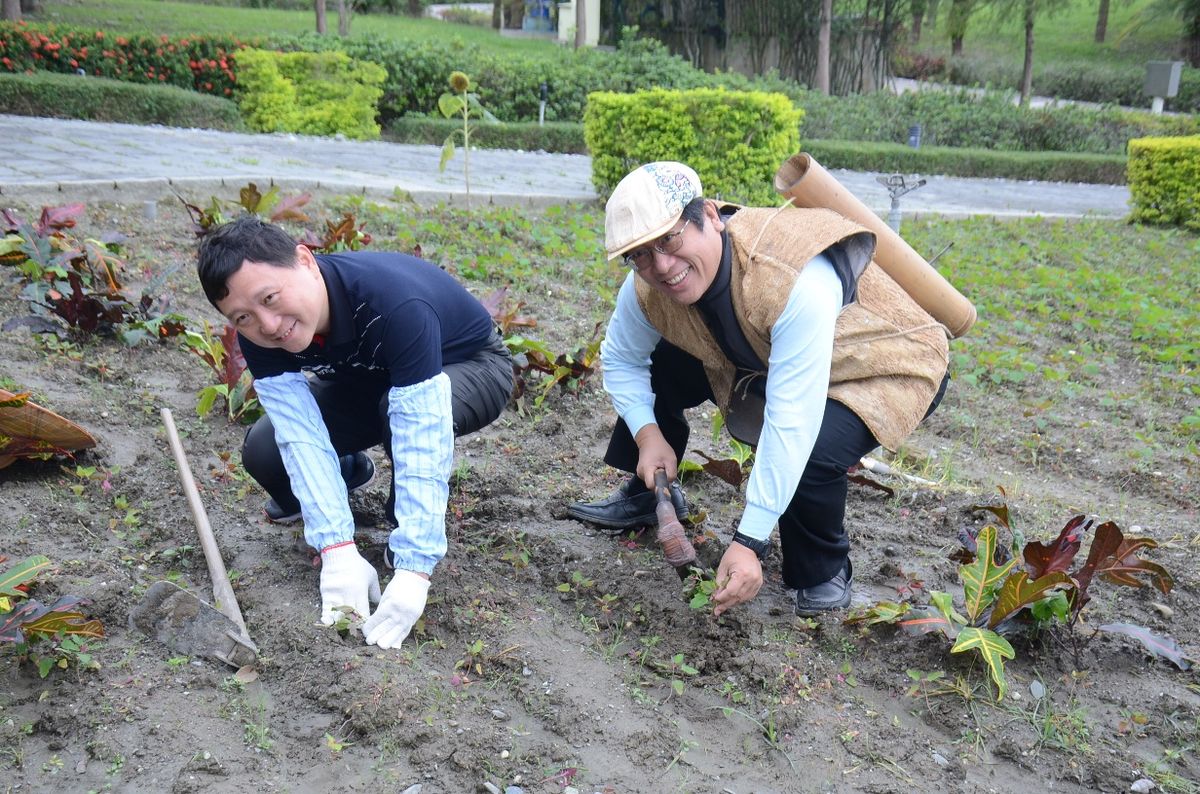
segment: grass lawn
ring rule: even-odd
[[[299,34],[316,29],[314,12],[256,8],[247,8],[163,1],[133,0],[48,0],[39,13],[28,16],[32,20],[103,29],[116,33],[148,32],[175,36],[189,34],[225,34],[247,39],[268,34]],[[449,23],[429,18],[417,19],[401,15],[376,15],[356,14],[351,23],[351,36],[361,36],[369,33],[391,39],[423,41],[437,39],[460,43],[465,48],[515,52],[533,56],[552,53],[559,46],[549,40],[501,36],[490,28]],[[327,23],[330,31],[336,31],[337,17],[335,8],[330,5]]]
[[[1093,42],[1098,8],[1095,0],[1069,0],[1059,11],[1040,15],[1035,22],[1035,66],[1055,61],[1092,61],[1110,64],[1142,65],[1145,61],[1178,57],[1182,31],[1180,20],[1154,8],[1158,0],[1134,0],[1111,3],[1106,40],[1102,45]],[[971,16],[964,44],[964,54],[1011,62],[1019,68],[1024,56],[1024,32],[1023,21],[1019,12],[1002,13],[986,7]],[[949,55],[950,44],[945,32],[943,12],[932,36],[923,36],[921,48],[942,55]],[[948,9],[949,3],[941,3],[943,9]]]

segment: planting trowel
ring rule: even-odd
[[[210,525],[169,409],[162,408],[162,416],[172,451],[197,529],[213,588],[214,607],[171,582],[160,581],[152,585],[130,615],[130,625],[159,640],[177,652],[214,658],[238,668],[256,662],[258,650],[248,634]]]
[[[685,579],[690,572],[691,567],[698,565],[697,554],[677,516],[671,497],[668,481],[664,470],[660,469],[655,472],[656,513],[658,521],[657,538],[669,563],[674,567],[681,579]]]

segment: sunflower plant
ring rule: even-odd
[[[449,78],[450,91],[443,93],[438,99],[438,107],[443,116],[449,119],[458,117],[462,118],[462,128],[453,130],[444,141],[438,170],[443,171],[455,152],[455,136],[461,135],[464,154],[464,176],[468,206],[470,206],[469,149],[471,131],[470,118],[481,118],[485,123],[498,123],[497,119],[482,106],[476,93],[472,92],[473,87],[469,76],[460,71],[453,71]]]

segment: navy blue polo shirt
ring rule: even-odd
[[[239,334],[239,342],[250,372],[257,380],[288,372],[311,371],[324,378],[367,371],[387,371],[391,386],[409,386],[437,376],[446,365],[466,361],[484,347],[495,327],[486,309],[453,277],[431,263],[407,254],[359,251],[315,256],[327,289],[330,308],[330,329],[323,341],[316,341],[300,353],[258,346]]]

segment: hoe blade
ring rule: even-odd
[[[258,649],[251,640],[243,635],[233,621],[209,604],[170,582],[160,581],[153,584],[130,613],[129,625],[158,640],[176,652],[213,658],[237,668],[254,663],[257,658]]]

